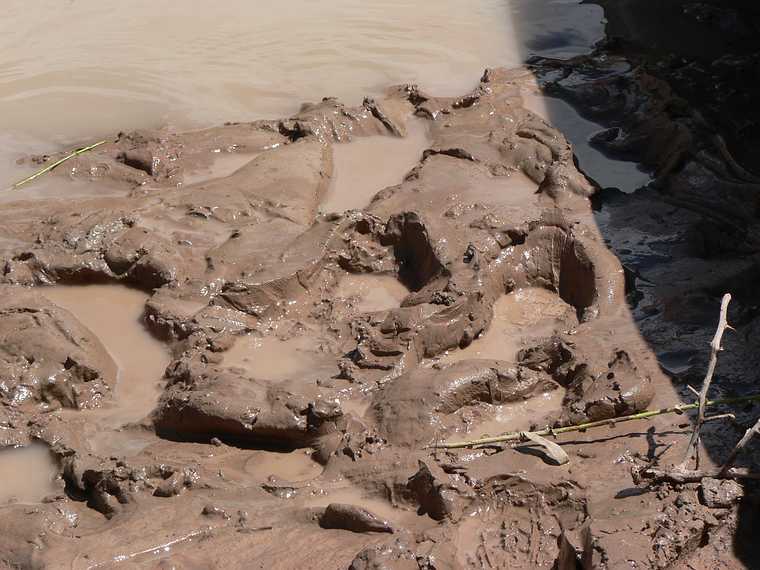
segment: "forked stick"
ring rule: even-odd
[[[698,416],[688,445],[682,462],[678,468],[681,470],[686,470],[687,464],[693,451],[696,451],[699,441],[701,428],[705,420],[704,412],[707,399],[707,394],[711,384],[717,363],[718,354],[722,349],[721,345],[723,335],[726,329],[734,329],[727,323],[727,314],[728,306],[731,300],[731,295],[727,292],[723,297],[722,301],[718,326],[714,336],[710,344],[711,348],[710,357],[707,371],[699,396]]]

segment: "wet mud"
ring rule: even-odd
[[[690,431],[686,417],[663,416],[631,429],[624,425],[556,437],[572,460],[561,466],[531,445],[442,451],[429,448],[438,442],[611,418],[678,401],[685,393],[673,378],[699,372],[706,355],[699,351],[717,315],[712,300],[729,285],[740,293],[736,323],[747,339],[756,326],[752,290],[741,285],[754,270],[754,257],[724,255],[751,242],[755,226],[740,209],[749,183],[729,160],[700,154],[701,132],[673,117],[670,91],[621,60],[596,55],[570,61],[534,57],[531,69],[488,68],[474,90],[452,98],[402,84],[352,107],[332,98],[305,105],[291,117],[181,132],[165,130],[127,132],[51,173],[47,182],[68,198],[45,203],[20,191],[0,208],[0,471],[24,485],[0,495],[0,567],[19,568],[558,568],[678,567],[691,561],[706,567],[737,526],[737,489],[715,485],[664,487],[653,492],[637,486],[631,471],[682,454]],[[573,104],[581,115],[609,130],[591,140],[607,156],[621,158],[668,191],[657,197],[602,186],[549,115],[533,113],[538,90]],[[749,369],[750,342],[730,345],[723,371],[740,376]],[[735,240],[701,229],[730,215],[746,221]],[[739,429],[712,425],[705,444],[730,435]],[[733,200],[713,198],[716,183],[735,191]],[[37,165],[58,159],[58,155],[29,157]],[[75,189],[82,184],[108,191],[82,194]],[[681,265],[666,263],[685,250]],[[731,181],[713,175],[731,170]]]
[[[757,45],[751,30],[758,29],[758,9],[747,2],[666,3],[601,1],[608,19],[607,38],[591,54],[564,60],[536,56],[531,62],[543,94],[573,108],[578,120],[594,122],[599,128],[586,141],[602,156],[635,164],[651,176],[651,180],[624,186],[599,176],[594,215],[605,242],[622,262],[626,276],[626,290],[634,321],[682,401],[693,401],[690,387],[701,385],[708,356],[704,348],[712,337],[721,296],[726,292],[734,295],[729,318],[737,331],[725,340],[711,395],[742,395],[756,393],[757,341],[756,287],[758,256],[756,197],[757,108],[749,103],[757,89]],[[705,530],[702,540],[695,544],[684,543],[675,561],[657,560],[660,566],[680,568],[757,568],[760,553],[748,537],[756,525],[756,487],[750,480],[738,485],[707,479],[701,484],[659,488],[664,501],[673,500],[677,514],[692,519]],[[706,426],[699,465],[719,465],[757,416],[757,405],[727,410],[736,417]],[[650,455],[663,467],[679,462],[684,450],[679,438],[662,436],[653,428]],[[741,457],[740,464],[756,471],[758,459],[756,444]],[[695,524],[688,522],[660,535],[670,540]],[[578,152],[579,168],[594,177],[594,158],[584,161]],[[711,507],[710,513],[700,513],[695,504]],[[670,516],[669,507],[662,506],[661,516]],[[728,499],[715,501],[716,491]]]
[[[560,132],[523,106],[533,79],[523,70],[490,69],[473,92],[457,98],[439,98],[407,85],[351,108],[329,98],[286,120],[236,124],[187,133],[133,132],[71,162],[65,175],[53,174],[63,190],[73,178],[117,189],[117,195],[78,197],[51,206],[44,214],[21,193],[3,208],[4,357],[3,407],[8,445],[47,444],[57,461],[59,494],[49,503],[40,503],[21,528],[4,527],[14,536],[47,536],[44,547],[14,549],[10,564],[89,566],[128,559],[135,565],[201,560],[212,551],[219,565],[239,566],[242,560],[229,548],[230,540],[271,567],[294,567],[318,557],[322,568],[423,559],[467,559],[481,548],[470,536],[476,514],[502,509],[505,488],[529,486],[536,498],[555,493],[556,509],[571,509],[580,525],[585,497],[562,486],[563,471],[538,484],[496,464],[489,454],[443,454],[424,451],[429,444],[469,434],[524,428],[527,420],[554,425],[643,410],[654,397],[654,383],[662,374],[629,319],[623,270],[591,221],[592,184],[574,167],[572,148]],[[389,153],[399,157],[383,176],[373,176],[373,160]],[[555,564],[560,528],[541,550],[547,565]],[[526,454],[524,461],[541,470],[541,459]],[[2,511],[9,526],[16,515],[11,505]],[[236,158],[219,166],[220,148]],[[365,163],[347,159],[353,152],[368,155]]]

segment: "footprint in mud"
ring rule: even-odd
[[[514,362],[518,351],[534,340],[551,336],[557,330],[571,329],[578,324],[576,310],[557,295],[547,290],[538,288],[529,288],[515,291],[499,298],[493,306],[493,318],[490,328],[466,348],[448,352],[439,361],[447,363],[475,358],[502,360]]]
[[[542,418],[548,418],[560,409],[566,391],[562,389],[556,389],[551,391],[540,394],[522,402],[499,405],[491,405],[474,419],[472,414],[464,415],[466,428],[446,439],[446,442],[461,441],[464,432],[475,437],[493,437],[505,433],[532,429],[536,424],[543,429]]]

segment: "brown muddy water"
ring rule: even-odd
[[[47,494],[51,494],[56,490],[53,481],[58,473],[58,469],[47,446],[40,444],[33,445],[0,451],[0,505],[8,502],[29,503],[40,502]]]
[[[367,95],[377,95],[389,85],[412,81],[439,95],[459,95],[473,87],[486,66],[518,66],[529,53],[563,56],[579,54],[604,35],[601,11],[597,6],[580,6],[560,0],[477,0],[469,3],[446,0],[434,4],[412,0],[385,0],[368,4],[359,0],[339,0],[317,3],[306,0],[290,0],[267,6],[243,0],[230,0],[221,7],[199,0],[184,2],[137,0],[130,2],[83,0],[26,2],[13,0],[4,2],[0,28],[0,188],[5,188],[31,170],[18,168],[14,162],[23,154],[50,152],[137,128],[168,126],[178,130],[229,122],[292,115],[302,103],[333,95],[352,105]],[[44,182],[34,192],[50,196],[43,188]]]
[[[341,280],[336,291],[336,297],[347,299],[354,302],[355,309],[361,313],[377,312],[399,307],[404,298],[409,294],[409,290],[396,278],[392,276],[376,275],[348,275]]]
[[[170,356],[164,344],[154,338],[143,325],[143,312],[148,295],[141,291],[117,285],[85,285],[81,286],[58,286],[42,289],[44,296],[56,305],[67,310],[99,338],[117,366],[117,381],[112,402],[99,409],[86,411],[87,421],[97,426],[97,431],[90,436],[90,442],[95,452],[128,455],[139,450],[145,443],[145,436],[139,433],[122,433],[123,429],[146,418],[156,405],[162,388],[161,381]]]
[[[2,121],[0,172],[13,165],[12,154],[54,149],[59,145],[130,129],[168,124],[178,129],[216,124],[226,121],[276,117],[294,113],[302,102],[333,95],[353,105],[366,95],[377,94],[390,84],[417,82],[440,93],[456,95],[473,87],[486,65],[519,64],[522,57],[512,30],[510,5],[500,0],[481,0],[471,3],[443,0],[432,9],[427,3],[410,0],[386,0],[369,4],[358,0],[342,0],[318,3],[307,0],[291,0],[273,5],[237,0],[226,1],[222,7],[199,0],[184,2],[141,0],[129,2],[83,0],[26,2],[15,0],[4,3],[0,29],[0,113]]]
[[[223,361],[225,366],[246,369],[253,377],[280,382],[296,377],[300,379],[323,372],[326,368],[331,373],[335,373],[333,356],[320,350],[319,346],[307,334],[284,340],[273,337],[261,337],[250,335],[237,340],[232,348],[225,353]]]
[[[403,178],[418,162],[429,143],[426,126],[421,121],[411,121],[406,138],[393,138],[385,136],[375,136],[357,140],[349,144],[338,145],[334,148],[333,157],[335,173],[326,198],[321,207],[324,212],[338,212],[365,207],[379,190],[399,184]],[[382,156],[384,160],[377,160],[377,156]]]

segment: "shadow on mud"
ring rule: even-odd
[[[758,57],[752,36],[760,21],[760,9],[740,0],[704,2],[631,0],[600,1],[560,7],[548,2],[517,2],[517,31],[547,100],[546,117],[572,141],[580,169],[599,186],[595,217],[607,245],[624,265],[629,303],[637,328],[684,401],[693,401],[689,386],[700,388],[723,293],[734,295],[728,318],[738,331],[726,337],[710,397],[754,394],[760,355],[756,339],[760,328],[760,245],[758,225],[760,178],[740,165],[755,164],[760,150],[757,108],[751,103],[760,90],[757,73]],[[758,415],[757,405],[734,411],[736,421],[707,423],[703,440],[710,462],[718,465]],[[760,545],[751,532],[758,520],[757,501],[748,495],[740,505],[733,541],[734,555],[749,567],[756,567],[760,556]],[[760,464],[756,441],[738,460],[739,465],[756,469]],[[581,47],[597,43],[599,30],[588,22],[606,22],[606,33],[590,56]],[[541,35],[535,27],[558,18],[563,30]],[[561,12],[549,19],[546,10]]]

